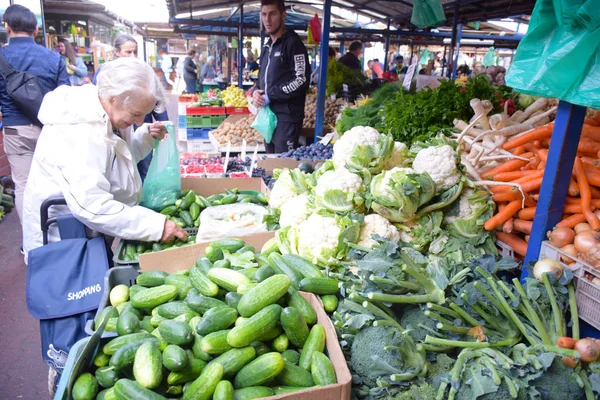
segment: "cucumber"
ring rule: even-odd
[[[148,289],[148,288],[135,284],[129,288],[129,298],[131,299],[135,294]]]
[[[279,251],[278,242],[276,237],[273,237],[265,242],[262,247],[261,250],[261,255],[267,257],[272,253],[277,252]]]
[[[180,321],[167,320],[161,322],[158,327],[160,333],[167,343],[171,344],[180,345],[185,345],[190,344],[194,341],[193,330],[187,323]]]
[[[207,363],[202,360],[192,358],[188,358],[188,364],[182,370],[170,373],[167,377],[167,383],[170,385],[179,385],[194,381],[195,379],[199,377],[203,369],[206,367]]]
[[[140,321],[143,317],[143,314],[141,310],[136,308],[131,305],[131,302],[126,302],[121,304],[122,308],[119,312],[119,315],[123,315],[121,314],[128,312],[133,314],[137,316]]]
[[[169,275],[163,271],[148,271],[143,273],[137,276],[136,283],[139,285],[145,287],[154,287],[159,286],[165,284],[165,278]]]
[[[168,345],[163,352],[162,359],[164,367],[170,371],[175,372],[180,371],[188,365],[188,357],[185,351],[180,347],[176,345]]]
[[[238,317],[236,320],[234,325],[237,326],[241,325],[245,323],[250,319],[248,318],[242,317]]]
[[[168,285],[162,285],[154,287],[136,293],[131,299],[131,303],[133,307],[141,309],[149,309],[154,308],[169,301],[175,297],[178,290],[176,286]]]
[[[142,386],[138,383],[132,380],[126,379],[121,379],[114,385],[114,392],[117,399],[122,400],[166,400],[166,398]]]
[[[271,329],[256,339],[263,342],[267,342],[273,340],[279,336],[283,333],[282,329],[278,326],[275,326],[275,327]]]
[[[289,340],[288,337],[284,334],[280,334],[280,335],[276,337],[273,341],[272,345],[275,350],[281,353],[288,349],[289,344]]]
[[[234,391],[233,386],[230,381],[225,380],[221,380],[217,385],[214,392],[213,396],[213,400],[234,400]]]
[[[272,268],[268,265],[263,265],[265,266],[261,266],[255,273],[254,276],[254,280],[258,281],[256,282],[261,282],[270,277],[274,275],[275,273]]]
[[[205,250],[205,255],[208,260],[213,263],[214,263],[219,260],[222,260],[224,256],[222,250],[218,249],[215,248],[209,245]]]
[[[234,292],[228,292],[225,297],[226,302],[229,306],[237,309],[237,306],[242,296],[241,294]]]
[[[281,256],[291,267],[301,274],[304,278],[315,277],[323,277],[323,273],[316,265],[300,256],[293,254],[285,254]]]
[[[236,251],[235,253],[240,254],[242,254],[249,251],[249,252],[256,253],[256,249],[252,246],[248,245],[246,245]]]
[[[101,351],[98,351],[93,360],[93,363],[96,367],[100,368],[108,365],[109,360],[110,356],[106,354]]]
[[[246,293],[251,290],[251,289],[257,285],[257,283],[251,282],[251,283],[239,285],[237,291],[236,291],[237,293],[242,295]]]
[[[214,263],[213,268],[225,268],[230,269],[231,267],[231,263],[230,261],[226,259],[221,259],[223,260],[218,260],[215,262]]]
[[[234,400],[247,400],[258,399],[271,396],[273,395],[273,389],[265,386],[256,386],[252,387],[249,387],[238,389],[234,391]]]
[[[192,312],[193,311],[185,302],[181,301],[174,301],[167,303],[163,304],[157,307],[157,311],[158,315],[168,319],[173,319],[179,316],[188,312]]]
[[[240,271],[243,275],[251,281],[254,280],[254,276],[255,274],[258,270],[258,268],[254,267],[250,267],[252,268],[246,268]]]
[[[275,303],[266,307],[251,317],[247,322],[242,325],[234,327],[227,336],[227,342],[233,347],[243,347],[247,346],[277,326],[281,311],[281,307]]]
[[[177,397],[181,395],[183,393],[182,386],[180,385],[176,385],[174,386],[169,386],[166,391],[167,396],[168,395],[172,395]]]
[[[129,297],[129,287],[123,284],[119,284],[114,287],[110,290],[109,297],[110,304],[115,307],[119,305],[128,301]]]
[[[117,332],[117,328],[118,318],[109,318],[109,319],[105,327],[105,331],[108,332]]]
[[[153,327],[158,327],[161,322],[168,320],[168,319],[161,316],[157,314],[157,315],[151,317],[150,322]]]
[[[249,284],[251,281],[245,276],[241,273],[230,269],[222,268],[213,268],[207,273],[208,278],[219,286],[223,288],[228,291],[236,291],[239,285],[245,284]]]
[[[200,205],[197,203],[195,202],[190,205],[189,212],[192,221],[196,220],[199,217],[200,213]]]
[[[99,391],[98,383],[95,377],[90,373],[83,373],[76,380],[72,390],[72,396],[74,400],[94,400]]]
[[[105,390],[100,391],[97,395],[95,399],[96,400],[105,400],[106,393],[108,392],[108,389],[103,389]]]
[[[211,355],[202,350],[201,342],[202,338],[203,337],[194,332],[194,340],[192,348],[192,350],[194,357],[202,360],[207,362],[211,360]]]
[[[131,365],[134,361],[137,350],[145,343],[151,341],[155,343],[159,343],[160,339],[153,337],[139,340],[135,342],[127,344],[115,352],[112,356],[110,360],[109,365],[117,370],[122,370],[127,367]]]
[[[169,274],[165,279],[165,284],[176,286],[178,289],[177,298],[181,300],[185,299],[189,291],[192,287],[191,283],[188,277],[184,275],[178,274]]]
[[[191,191],[185,195],[182,199],[181,204],[180,202],[179,209],[182,210],[188,210],[191,205],[191,204],[195,202],[195,194]],[[180,210],[180,215],[181,215],[181,211]]]
[[[251,346],[241,348],[234,348],[222,354],[210,362],[209,364],[218,363],[222,365],[224,369],[224,378],[231,378],[245,366],[250,362],[256,358],[256,350]]]
[[[133,371],[135,379],[140,385],[146,388],[153,389],[158,387],[162,380],[162,355],[156,343],[151,341],[149,342],[145,342],[136,352],[133,365]]]
[[[208,334],[201,339],[201,348],[205,353],[212,354],[222,354],[231,349],[232,347],[228,342],[228,334],[233,330],[223,330]],[[237,346],[240,347],[245,347],[243,346]]]
[[[309,325],[315,324],[317,321],[317,316],[316,312],[307,300],[294,289],[290,287],[288,294],[290,295],[289,302],[289,306],[294,307],[298,309],[302,315],[306,323]]]
[[[218,299],[197,294],[188,293],[188,295],[185,300],[185,303],[194,311],[203,314],[210,309],[216,307],[223,306],[221,307],[227,306],[227,304]]]
[[[140,324],[141,330],[151,333],[154,329],[155,327],[152,325],[151,320],[152,317],[148,316],[145,316],[140,322]]]
[[[264,343],[259,341],[255,341],[250,345],[255,349],[256,353],[257,358],[258,357],[269,352],[271,352],[271,349]]]
[[[176,213],[178,209],[177,206],[173,205],[172,206],[168,206],[164,208],[160,211],[160,214],[172,216]]]
[[[314,383],[313,377],[310,372],[292,363],[286,362],[281,373],[277,377],[277,382],[284,386],[304,387],[308,387],[315,386],[315,381]]]
[[[200,256],[195,262],[195,266],[199,268],[205,272],[206,274],[209,270],[213,268],[213,264],[209,259],[204,256]]]
[[[268,258],[261,254],[256,254],[256,260],[258,264],[259,267],[267,266],[269,265],[268,260]]]
[[[215,283],[210,280],[207,276],[201,269],[196,267],[191,267],[189,274],[189,278],[192,285],[195,288],[203,295],[209,297],[214,297],[218,294],[219,288]]]
[[[189,311],[189,312],[184,313],[173,319],[175,321],[179,321],[187,323],[189,325],[192,319],[199,316],[199,314],[193,311]]]
[[[276,352],[271,352],[263,355],[250,362],[239,371],[235,377],[233,384],[235,388],[242,388],[254,386],[258,386],[269,381],[281,373],[284,367],[285,363],[281,355]]]
[[[161,251],[165,248],[160,243],[156,242],[157,243],[153,243],[152,246],[151,252],[156,252]]]
[[[276,274],[283,274],[287,275],[291,282],[291,284],[294,289],[298,289],[300,281],[303,279],[303,276],[293,268],[284,260],[280,254],[276,253],[273,253],[268,256],[269,264]]]
[[[286,362],[296,365],[298,365],[300,354],[298,351],[291,349],[287,349],[289,350],[285,350],[282,354],[282,356]]]
[[[138,317],[132,313],[128,312],[123,312],[119,317],[117,323],[117,333],[120,337],[128,334],[135,333],[140,331],[140,322]]]
[[[329,313],[333,313],[337,308],[338,304],[338,299],[336,295],[324,295],[320,297],[324,307],[325,311]]]
[[[311,277],[302,279],[299,286],[300,290],[320,295],[331,295],[339,293],[339,281],[335,279],[322,277]]]
[[[98,328],[99,321],[102,321],[105,315],[109,314],[109,318],[118,318],[119,314],[118,310],[116,308],[112,307],[106,307],[99,313],[94,322],[94,329]]]
[[[188,211],[181,211],[179,215],[180,217],[184,222],[186,227],[193,227],[194,225],[194,219]]]
[[[325,342],[326,338],[325,331],[322,325],[317,324],[312,327],[308,337],[302,350],[299,362],[299,366],[309,371],[311,371],[312,357],[315,352],[320,352],[322,353],[325,347]]]
[[[238,312],[234,308],[228,307],[218,307],[210,309],[206,312],[196,327],[197,334],[204,335],[214,332],[227,329],[234,324],[238,316]]]
[[[242,296],[238,304],[238,310],[241,316],[246,317],[250,317],[269,305],[276,303],[280,298],[286,294],[291,285],[291,281],[286,275],[278,274],[279,275],[274,275],[259,283]]]
[[[221,250],[226,250],[233,253],[244,247],[245,244],[243,240],[236,238],[225,238],[223,239],[219,239],[214,241],[210,243],[210,246],[215,249]]]
[[[311,367],[311,371],[312,377],[316,385],[320,386],[324,386],[337,383],[337,380],[335,370],[329,358],[324,354],[320,352],[315,352],[312,357]]]
[[[141,332],[139,333],[135,333],[124,336],[117,337],[111,340],[102,347],[102,352],[108,355],[112,355],[116,353],[117,350],[126,345],[143,339],[156,338],[149,333]]]
[[[184,393],[182,400],[207,400],[211,399],[217,385],[221,380],[223,376],[223,365],[216,363],[205,368],[200,375],[188,388]]]
[[[303,347],[309,335],[309,329],[302,315],[298,309],[294,307],[287,307],[282,310],[280,318],[281,325],[291,343],[299,348]]]

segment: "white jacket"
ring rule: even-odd
[[[40,204],[49,197],[64,196],[69,207],[52,207],[50,217],[70,212],[90,229],[115,237],[147,241],[156,241],[161,239],[166,216],[137,205],[141,197],[142,182],[136,166],[153,148],[154,142],[146,124],[133,132],[131,128],[119,131],[120,137],[113,133],[110,121],[99,100],[96,85],[86,85],[78,87],[61,86],[45,96],[38,116],[44,126],[37,144],[24,196],[23,225],[23,246],[26,260],[29,251],[43,245],[40,221]],[[49,232],[49,242],[59,241],[58,230],[55,223]]]

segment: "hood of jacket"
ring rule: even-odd
[[[53,91],[46,94],[42,102],[38,116],[39,120],[45,125],[89,123],[104,122],[106,119],[106,113],[99,100],[97,87],[94,85],[84,85],[82,86],[60,86]]]

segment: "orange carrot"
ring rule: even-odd
[[[527,161],[516,159],[512,159],[486,172],[485,175],[486,177],[489,176],[493,178],[494,175],[498,173],[503,172],[513,171],[518,169],[526,165],[529,162]],[[529,158],[533,158],[533,153],[524,153],[519,157]]]
[[[541,161],[539,157],[536,154],[527,165],[522,168],[525,170],[532,170],[537,169],[538,166]]]
[[[553,124],[549,124],[536,128],[527,133],[515,138],[508,141],[501,147],[506,150],[510,150],[515,148],[526,144],[535,140],[541,139],[545,139],[551,136],[553,128]]]
[[[520,192],[520,191],[515,188],[513,188],[513,189],[507,192],[496,193],[492,195],[492,199],[496,202],[501,202],[506,201],[510,202],[516,200],[517,200],[521,201],[523,197],[522,196]]]
[[[557,341],[557,347],[562,348],[569,349],[573,349],[575,346],[576,340],[572,338],[568,337],[559,337]]]
[[[600,142],[595,141],[581,140],[578,145],[578,152],[590,154],[597,154],[600,150]]]
[[[513,248],[514,251],[521,256],[525,256],[527,251],[527,242],[521,239],[514,234],[509,234],[502,232],[497,232],[496,234],[497,238],[508,245]]]
[[[592,199],[600,199],[600,189],[596,188],[597,187],[590,186],[592,197]]]
[[[523,154],[524,152],[525,154],[525,150],[523,146],[518,146],[520,147],[515,148],[513,152],[514,155],[518,156]]]
[[[514,219],[513,222],[513,231],[515,231],[527,234],[531,234],[532,227],[533,223],[532,221],[527,221],[520,219]]]
[[[565,356],[561,357],[561,362],[568,368],[576,368],[578,362],[576,358],[571,356]]]
[[[585,126],[585,125],[596,126],[600,126],[600,121],[598,121],[592,118],[586,118],[584,121],[584,128]]]
[[[563,211],[566,214],[577,214],[582,213],[581,203],[581,199],[579,199],[579,203],[577,204],[565,204]],[[595,208],[592,204],[591,206],[592,210]]]
[[[521,207],[521,200],[513,200],[502,210],[485,222],[484,226],[486,230],[490,231],[495,229],[495,227],[502,224],[507,220],[513,216]]]
[[[600,172],[600,161],[596,158],[595,158],[584,156],[585,157],[580,157],[585,169],[588,170],[593,171]],[[592,168],[587,168],[589,167],[594,167]]]
[[[522,184],[521,186],[524,192],[528,192],[535,191],[540,189],[542,183],[543,177],[538,177]]]
[[[502,172],[495,175],[494,178],[495,181],[504,182],[509,182],[535,173],[538,171],[532,170],[518,170],[516,171]]]
[[[536,207],[530,207],[522,209],[518,213],[518,217],[522,220],[533,220],[535,215],[536,209]]]
[[[587,177],[581,161],[578,157],[575,160],[575,172],[577,177],[577,181],[580,188],[581,198],[581,204],[582,212],[585,216],[592,229],[600,229],[600,219],[592,212],[591,205],[591,192]]]
[[[538,165],[537,169],[540,170],[545,170],[546,162],[547,161],[542,160],[541,161]]]
[[[568,193],[571,196],[578,196],[580,193],[579,187],[576,181],[571,177],[570,180],[569,184]]]
[[[588,124],[584,124],[582,128],[581,134],[582,138],[585,138],[593,140],[600,141],[600,127],[598,126],[593,126]]]
[[[596,173],[586,172],[587,179],[589,184],[598,187],[600,187],[600,173]]]
[[[513,218],[509,218],[502,226],[502,231],[506,233],[511,233],[513,230],[513,223],[514,219]]]
[[[581,223],[586,222],[586,218],[585,215],[581,214],[574,214],[570,216],[566,218],[565,218],[556,225],[556,227],[561,227],[574,228],[577,224]]]

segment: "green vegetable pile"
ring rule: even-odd
[[[348,86],[350,90],[358,88],[363,86],[366,79],[366,76],[360,71],[349,68],[343,64],[336,61],[328,65],[326,88],[327,88],[327,95],[336,95],[340,93],[344,84]]]
[[[14,191],[11,189],[5,189],[4,186],[0,185],[0,221],[2,220],[5,214],[11,211],[14,207],[14,199],[13,195]]]
[[[337,291],[337,282],[324,277],[318,268],[302,259],[286,258],[268,248],[260,254],[239,239],[221,239],[212,242],[192,268],[168,274],[161,271],[148,271],[137,276],[136,284],[130,287],[123,284],[114,286],[110,292],[110,306],[103,309],[95,321],[96,327],[105,322],[107,332],[117,331],[118,337],[104,338],[93,359],[93,366],[76,378],[73,390],[73,399],[163,399],[167,398],[198,399],[248,399],[283,394],[337,383],[336,373],[326,353],[326,331],[309,300],[296,290],[308,288],[320,293]],[[330,311],[336,308],[337,302],[322,296]],[[295,271],[301,278],[299,283],[290,271]]]

